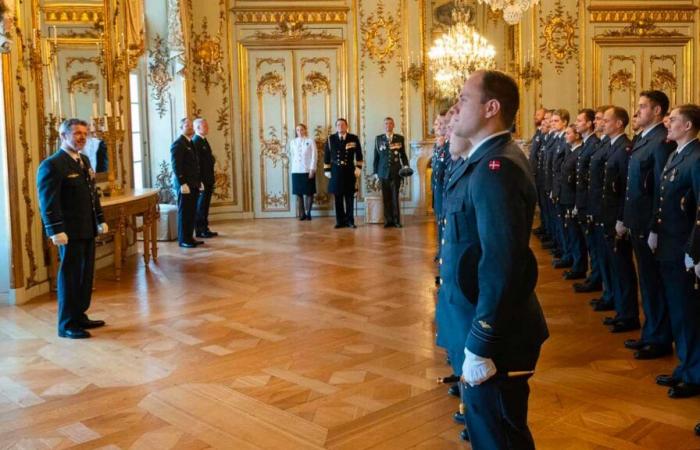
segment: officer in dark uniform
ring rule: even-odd
[[[361,146],[359,139],[356,135],[348,133],[348,123],[343,117],[336,120],[337,133],[329,136],[324,151],[324,173],[330,180],[327,192],[334,194],[335,199],[336,229],[345,227],[356,228],[354,221],[354,198],[356,179],[360,177],[363,164],[363,158]]]
[[[562,256],[563,243],[558,228],[556,216],[557,216],[556,206],[553,201],[552,196],[553,184],[553,161],[560,142],[558,132],[551,123],[551,116],[550,119],[550,128],[543,152],[543,161],[544,187],[546,207],[547,225],[548,231],[552,234],[550,235],[552,246],[545,245],[542,247],[549,248],[557,259]]]
[[[105,325],[103,320],[90,320],[86,314],[90,306],[93,284],[95,253],[95,237],[108,231],[99,199],[95,189],[95,174],[86,155],[79,154],[87,142],[88,124],[80,119],[68,119],[61,124],[59,130],[61,149],[40,163],[37,176],[40,212],[45,229],[53,244],[58,246],[61,262],[58,273],[58,336],[75,339],[91,337],[87,330]]]
[[[395,124],[393,118],[387,116],[384,120],[385,133],[377,136],[375,140],[375,145],[373,165],[373,174],[381,183],[385,221],[384,228],[394,227],[401,228],[400,215],[400,192],[402,177],[398,174],[402,167],[408,167],[409,163],[405,148],[404,137],[393,132]]]
[[[608,255],[611,261],[613,287],[616,316],[604,319],[604,324],[611,326],[611,332],[616,333],[640,329],[636,271],[633,260],[631,243],[628,236],[618,237],[615,229],[617,222],[623,215],[625,198],[628,164],[632,148],[631,143],[624,132],[629,122],[629,114],[622,108],[614,106],[606,111],[604,116],[606,133],[610,139],[604,173],[602,201],[602,225],[606,240]]]
[[[535,174],[535,179],[538,196],[538,203],[540,206],[540,215],[543,228],[543,232],[540,236],[543,249],[550,249],[554,248],[554,233],[551,229],[549,209],[549,203],[548,194],[545,188],[547,148],[551,143],[550,124],[552,111],[546,109],[544,118],[541,124],[541,143],[538,150],[537,162],[537,166]]]
[[[534,121],[536,130],[530,141],[529,159],[532,172],[534,178],[538,189],[538,203],[540,214],[540,226],[532,232],[539,237],[546,235],[546,226],[544,225],[543,214],[543,207],[540,202],[539,193],[539,183],[537,176],[539,160],[544,142],[543,138],[544,134],[542,131],[542,124],[544,120],[544,116],[546,111],[544,108],[539,108],[535,113]]]
[[[656,383],[670,387],[668,394],[670,398],[685,398],[700,394],[700,291],[694,287],[695,273],[685,271],[700,262],[692,236],[700,192],[700,142],[696,139],[700,128],[700,108],[696,105],[682,105],[671,112],[668,138],[675,141],[678,147],[670,156],[662,172],[659,191],[655,203],[657,207],[648,243],[659,263],[662,287],[666,300],[679,363],[672,375],[659,375]],[[690,253],[689,263],[683,260],[687,249]],[[690,239],[691,245],[686,247]]]
[[[551,164],[552,180],[551,201],[554,208],[554,215],[553,217],[557,238],[559,254],[552,264],[556,268],[564,268],[571,267],[572,263],[572,258],[570,246],[565,231],[565,209],[560,203],[561,175],[561,166],[569,148],[564,136],[570,119],[569,112],[564,109],[560,109],[553,112],[550,124],[555,131],[556,143],[553,152]]]
[[[588,219],[588,196],[590,160],[599,143],[599,139],[594,133],[595,111],[591,109],[581,109],[578,114],[575,122],[576,130],[581,136],[583,141],[582,149],[576,161],[575,207],[572,213],[578,223],[580,234],[585,238],[585,246],[590,259],[590,273],[584,283],[574,284],[574,291],[579,292],[590,292],[601,289],[602,285],[598,256],[592,238],[592,225]]]
[[[446,135],[447,121],[451,119],[452,114],[449,110],[447,114],[439,116],[435,123],[436,143],[434,144],[431,162],[432,173],[431,178],[432,204],[438,230],[438,250],[436,256],[439,260],[440,250],[440,243],[443,237],[442,233],[443,229],[442,223],[443,189],[445,178],[445,170],[449,160],[450,160],[449,143]]]
[[[667,141],[667,131],[662,122],[669,106],[669,99],[662,91],[643,91],[639,98],[636,121],[640,131],[636,136],[629,162],[627,188],[623,219],[617,223],[618,238],[629,235],[633,248],[637,265],[640,290],[645,319],[640,340],[629,340],[624,343],[627,348],[637,350],[634,355],[636,359],[650,359],[662,357],[672,352],[672,337],[666,304],[661,287],[659,266],[647,244],[653,213],[654,193],[658,191],[660,177],[669,155],[675,148],[675,144]]]
[[[454,326],[448,329],[454,354],[462,344],[464,353],[461,374],[467,386],[463,393],[469,437],[474,448],[535,448],[527,423],[528,378],[534,369],[548,331],[541,308],[534,292],[537,276],[537,263],[528,245],[533,220],[536,198],[535,186],[528,160],[511,138],[509,131],[518,109],[519,99],[517,84],[507,75],[497,71],[477,71],[466,81],[461,93],[451,143],[452,154],[467,159],[451,175],[446,188],[451,201],[446,205],[445,256],[441,278],[455,283],[447,300],[454,310]]]
[[[600,114],[600,123],[604,133],[600,135],[599,145],[591,155],[588,178],[589,182],[588,195],[588,220],[591,225],[591,231],[593,247],[598,257],[603,291],[599,298],[593,299],[590,303],[595,311],[609,311],[614,310],[614,286],[612,276],[612,262],[608,252],[608,248],[603,227],[602,208],[605,166],[608,156],[610,138],[605,134],[604,110]],[[596,121],[597,123],[600,109],[606,110],[610,107],[606,106],[599,109],[596,113]]]
[[[183,118],[180,122],[181,135],[171,144],[171,163],[173,170],[174,186],[178,193],[178,236],[179,246],[185,248],[192,248],[204,243],[202,241],[195,241],[193,237],[195,223],[198,194],[203,187],[201,182],[200,168],[197,153],[191,140],[194,133],[192,122],[189,118]]]
[[[215,184],[215,159],[207,138],[209,129],[208,123],[205,119],[199,118],[194,121],[195,136],[192,139],[192,143],[195,149],[199,163],[200,171],[200,177],[203,188],[199,193],[197,203],[195,229],[196,236],[202,238],[211,238],[219,235],[210,229],[208,219],[210,206]]]
[[[560,192],[559,203],[564,213],[566,239],[572,259],[572,269],[564,273],[564,278],[568,280],[585,278],[588,266],[588,257],[585,240],[582,231],[574,214],[576,195],[576,171],[578,160],[583,149],[581,137],[574,124],[567,127],[565,137],[567,145],[572,148],[566,150],[566,155],[561,165],[560,174]]]

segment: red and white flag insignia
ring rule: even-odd
[[[496,171],[500,170],[501,166],[501,164],[500,160],[491,160],[488,164],[489,169],[492,171]]]

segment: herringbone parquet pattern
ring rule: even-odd
[[[27,449],[204,449],[409,448],[432,449],[467,448],[458,439],[459,427],[450,421],[458,404],[434,378],[449,374],[442,352],[434,347],[434,225],[414,219],[402,230],[363,225],[356,230],[333,230],[330,218],[307,222],[291,220],[239,221],[216,227],[223,235],[192,251],[161,243],[159,263],[146,270],[138,257],[130,257],[121,282],[112,281],[110,270],[100,271],[90,316],[109,322],[87,341],[68,341],[55,337],[55,300],[49,295],[21,307],[0,307],[0,448]],[[539,292],[553,336],[545,345],[537,374],[532,381],[530,420],[539,449],[677,449],[700,448],[691,430],[700,417],[700,400],[668,400],[665,390],[653,384],[653,376],[673,368],[673,359],[639,362],[621,344],[630,335],[611,335],[600,323],[602,317],[586,306],[590,296],[572,294],[571,287],[549,265],[550,259],[541,252]]]

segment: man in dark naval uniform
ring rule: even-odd
[[[103,320],[90,320],[86,314],[90,306],[93,283],[95,252],[95,237],[109,230],[104,218],[99,198],[95,189],[95,173],[91,167],[88,156],[79,154],[87,142],[88,124],[80,119],[70,119],[63,122],[59,129],[61,148],[41,163],[38,170],[37,183],[41,215],[45,230],[54,245],[58,246],[61,262],[58,273],[58,336],[75,339],[91,337],[87,330],[105,325]]]
[[[211,200],[214,191],[215,181],[215,159],[207,138],[209,129],[207,120],[201,118],[194,119],[194,128],[195,134],[192,139],[192,143],[195,149],[199,163],[200,169],[200,177],[203,188],[200,192],[197,200],[195,230],[196,236],[202,238],[211,238],[219,235],[210,229],[208,219]]]
[[[700,291],[694,286],[696,273],[685,271],[700,263],[693,231],[697,224],[696,214],[700,192],[700,143],[697,138],[700,127],[700,108],[696,105],[680,105],[671,112],[668,133],[668,138],[676,142],[678,147],[672,152],[661,173],[660,187],[655,198],[654,220],[648,243],[659,263],[662,289],[666,300],[679,364],[671,375],[659,375],[656,380],[658,384],[670,387],[668,394],[670,398],[684,398],[700,395]],[[684,257],[689,250],[689,258]]]
[[[636,115],[636,122],[640,130],[634,142],[629,162],[626,198],[623,215],[616,226],[619,239],[629,234],[637,264],[640,292],[645,319],[639,340],[627,340],[625,346],[636,351],[634,357],[638,359],[653,359],[672,353],[672,337],[666,304],[661,286],[659,266],[647,244],[654,208],[653,202],[654,193],[658,191],[660,177],[669,155],[675,148],[675,144],[667,141],[667,131],[663,124],[663,118],[668,111],[670,101],[663,92],[656,90],[642,92],[639,97]]]
[[[496,71],[477,71],[465,82],[456,111],[458,116],[451,139],[451,153],[466,160],[452,171],[446,187],[450,201],[446,206],[444,260],[441,272],[442,278],[452,285],[446,297],[454,327],[447,327],[449,347],[455,354],[461,344],[464,354],[460,373],[466,385],[463,396],[466,407],[466,423],[473,448],[481,449],[504,448],[534,449],[534,443],[527,424],[528,396],[528,379],[535,369],[541,346],[549,335],[540,305],[534,292],[537,276],[537,263],[529,246],[536,199],[535,187],[529,162],[509,133],[519,106],[519,95],[516,82],[506,74]]]
[[[382,192],[385,221],[384,228],[394,227],[401,228],[400,215],[400,192],[402,177],[398,174],[402,167],[408,167],[409,163],[405,148],[404,137],[393,132],[395,124],[393,118],[387,117],[384,121],[385,133],[377,136],[375,140],[373,167],[373,175],[380,180]]]
[[[189,118],[183,118],[180,122],[181,135],[171,144],[171,164],[173,169],[174,185],[178,193],[178,239],[180,247],[191,248],[203,243],[203,241],[195,241],[193,236],[195,223],[198,194],[204,188],[201,182],[199,161],[197,153],[191,140],[194,134],[192,122]]]
[[[445,113],[438,116],[434,123],[434,130],[436,137],[431,160],[431,182],[432,202],[433,210],[437,226],[438,240],[438,246],[435,260],[439,260],[441,245],[443,234],[444,226],[442,222],[443,212],[443,200],[444,194],[443,190],[447,165],[450,160],[449,143],[447,129],[448,124],[453,116],[453,111],[450,109]]]
[[[363,156],[360,141],[357,135],[348,133],[348,123],[343,117],[336,120],[337,133],[329,136],[324,149],[324,175],[330,179],[327,192],[334,194],[335,204],[336,223],[335,228],[356,228],[354,221],[354,198],[356,179],[360,177],[363,164]]]

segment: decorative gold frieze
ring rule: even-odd
[[[78,57],[70,57],[66,58],[66,69],[70,68],[73,64],[78,63],[80,64],[93,63],[98,66],[101,66],[102,62],[102,58],[100,56],[88,57],[76,56]]]
[[[401,70],[401,81],[403,82],[410,81],[414,89],[418,90],[424,75],[424,64],[411,63],[407,70]]]
[[[163,39],[160,35],[155,34],[153,48],[148,50],[148,55],[149,59],[148,66],[148,77],[152,90],[151,96],[155,102],[156,110],[160,118],[164,117],[167,111],[167,107],[166,103],[169,98],[169,87],[173,79],[170,73],[168,50]]]
[[[289,9],[280,8],[272,9],[257,9],[235,8],[231,9],[235,16],[235,24],[275,24],[283,22],[313,24],[332,23],[345,24],[348,19],[348,9],[344,7],[325,7],[322,9],[305,9],[301,8]]]
[[[649,21],[640,20],[632,23],[620,30],[608,30],[601,36],[606,37],[670,37],[685,36],[676,30],[668,30],[657,28],[655,24]]]
[[[554,8],[546,18],[540,17],[540,25],[542,29],[540,38],[543,42],[540,45],[540,50],[545,58],[549,60],[555,66],[555,70],[559,73],[563,71],[565,64],[569,62],[578,51],[576,27],[577,29],[577,20],[564,10],[561,0],[557,0]]]
[[[278,23],[277,28],[271,32],[259,30],[254,33],[254,39],[263,40],[280,40],[287,41],[323,39],[338,39],[338,37],[323,30],[317,31],[305,28],[301,22],[285,22]]]
[[[90,5],[84,4],[50,4],[43,7],[46,23],[64,23],[68,24],[75,23],[89,23],[93,24],[104,23],[104,10],[101,4]]]
[[[99,91],[99,86],[94,75],[88,73],[84,71],[80,71],[67,80],[67,84],[68,94],[80,93],[89,94],[90,91],[94,91],[97,98]]]
[[[686,6],[682,5],[678,5],[673,7],[652,7],[618,6],[612,5],[610,6],[589,6],[590,22],[594,23],[599,22],[626,23],[640,21],[663,22],[694,22],[696,7],[691,5]]]
[[[362,51],[363,56],[366,55],[379,66],[379,72],[382,76],[386,70],[386,66],[395,56],[396,50],[400,48],[400,24],[391,13],[385,13],[383,2],[379,0],[376,11],[370,14],[361,24],[361,28],[363,40]]]

